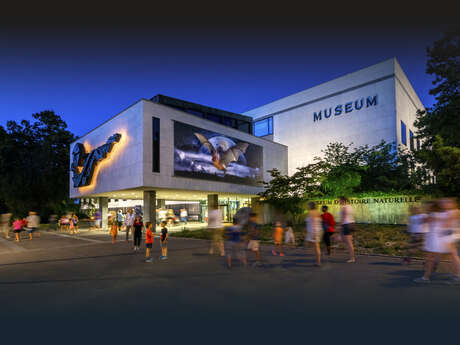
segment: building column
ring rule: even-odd
[[[208,197],[208,213],[209,215],[209,211],[213,210],[218,209],[218,194],[209,194]]]
[[[102,224],[101,225],[101,229],[108,229],[108,198],[106,197],[99,197],[99,211],[101,215]]]
[[[144,217],[143,215],[144,222],[151,222],[153,225],[154,230],[156,226],[156,191],[144,191],[143,193],[144,209]]]

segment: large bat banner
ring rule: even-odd
[[[243,141],[217,133],[178,122],[174,122],[174,170],[175,176],[198,178],[235,183],[241,183],[255,185],[261,184],[262,180],[262,147],[254,144]]]

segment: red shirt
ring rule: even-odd
[[[321,216],[321,217],[323,221],[326,225],[326,232],[333,232],[335,231],[334,227],[336,223],[334,219],[333,215],[328,212],[324,212]]]
[[[151,230],[152,229],[147,229],[146,234],[146,238],[145,243],[149,244],[152,243],[153,243],[153,234]]]

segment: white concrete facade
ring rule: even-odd
[[[323,155],[321,151],[331,142],[339,142],[356,146],[377,144],[384,140],[389,143],[401,144],[401,120],[406,124],[407,149],[410,147],[409,129],[415,134],[413,123],[416,117],[416,111],[425,109],[395,58],[380,63],[322,84],[249,111],[243,114],[258,120],[273,116],[273,134],[265,137],[289,147],[288,172],[292,174],[300,167],[312,162],[314,157]]]
[[[69,178],[71,198],[98,197],[107,197],[129,199],[143,199],[142,191],[157,190],[157,198],[167,198],[167,191],[187,191],[186,195],[191,201],[192,195],[201,199],[208,194],[253,196],[264,190],[262,185],[239,184],[195,178],[187,178],[174,176],[174,121],[180,122],[235,138],[242,141],[261,146],[263,151],[263,177],[266,182],[270,177],[266,170],[277,168],[286,173],[288,163],[286,146],[261,138],[256,137],[246,133],[148,100],[142,99],[136,103],[80,138],[71,145],[70,153],[78,142],[84,144],[87,152],[104,144],[109,137],[116,133],[120,133],[122,137],[120,141],[114,145],[113,149],[107,158],[99,163],[92,180],[91,185],[74,189],[71,172]],[[152,117],[160,118],[160,173],[152,172],[152,154],[153,146]],[[180,200],[185,198],[176,198]]]

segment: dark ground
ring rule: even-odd
[[[210,337],[213,332],[221,332],[217,342],[224,342],[239,334],[256,339],[308,339],[312,335],[326,335],[327,339],[337,337],[345,342],[374,329],[379,329],[381,333],[375,340],[382,340],[394,332],[399,340],[406,336],[413,340],[415,336],[423,336],[423,340],[430,339],[426,332],[458,337],[458,326],[450,327],[451,323],[457,324],[460,319],[460,285],[448,285],[448,265],[442,266],[430,285],[418,286],[411,280],[422,275],[422,262],[417,262],[409,266],[401,266],[399,259],[374,256],[359,256],[357,264],[345,264],[345,253],[338,253],[320,268],[314,267],[312,251],[303,249],[287,250],[287,257],[275,257],[270,254],[271,247],[263,247],[263,258],[266,267],[245,269],[236,263],[232,270],[226,269],[222,258],[207,255],[208,241],[171,238],[169,245],[169,261],[156,260],[159,253],[158,239],[154,245],[154,263],[143,263],[144,251],[134,252],[124,240],[112,245],[107,234],[86,234],[76,238],[43,232],[41,238],[17,243],[0,239],[0,326],[12,331],[5,334],[6,339],[16,334],[12,329],[22,329],[22,339],[36,327],[41,330],[39,334],[50,340],[62,331],[70,342],[92,333],[92,339],[119,340],[152,331],[157,338],[166,329],[170,338],[186,337],[188,341]]]

